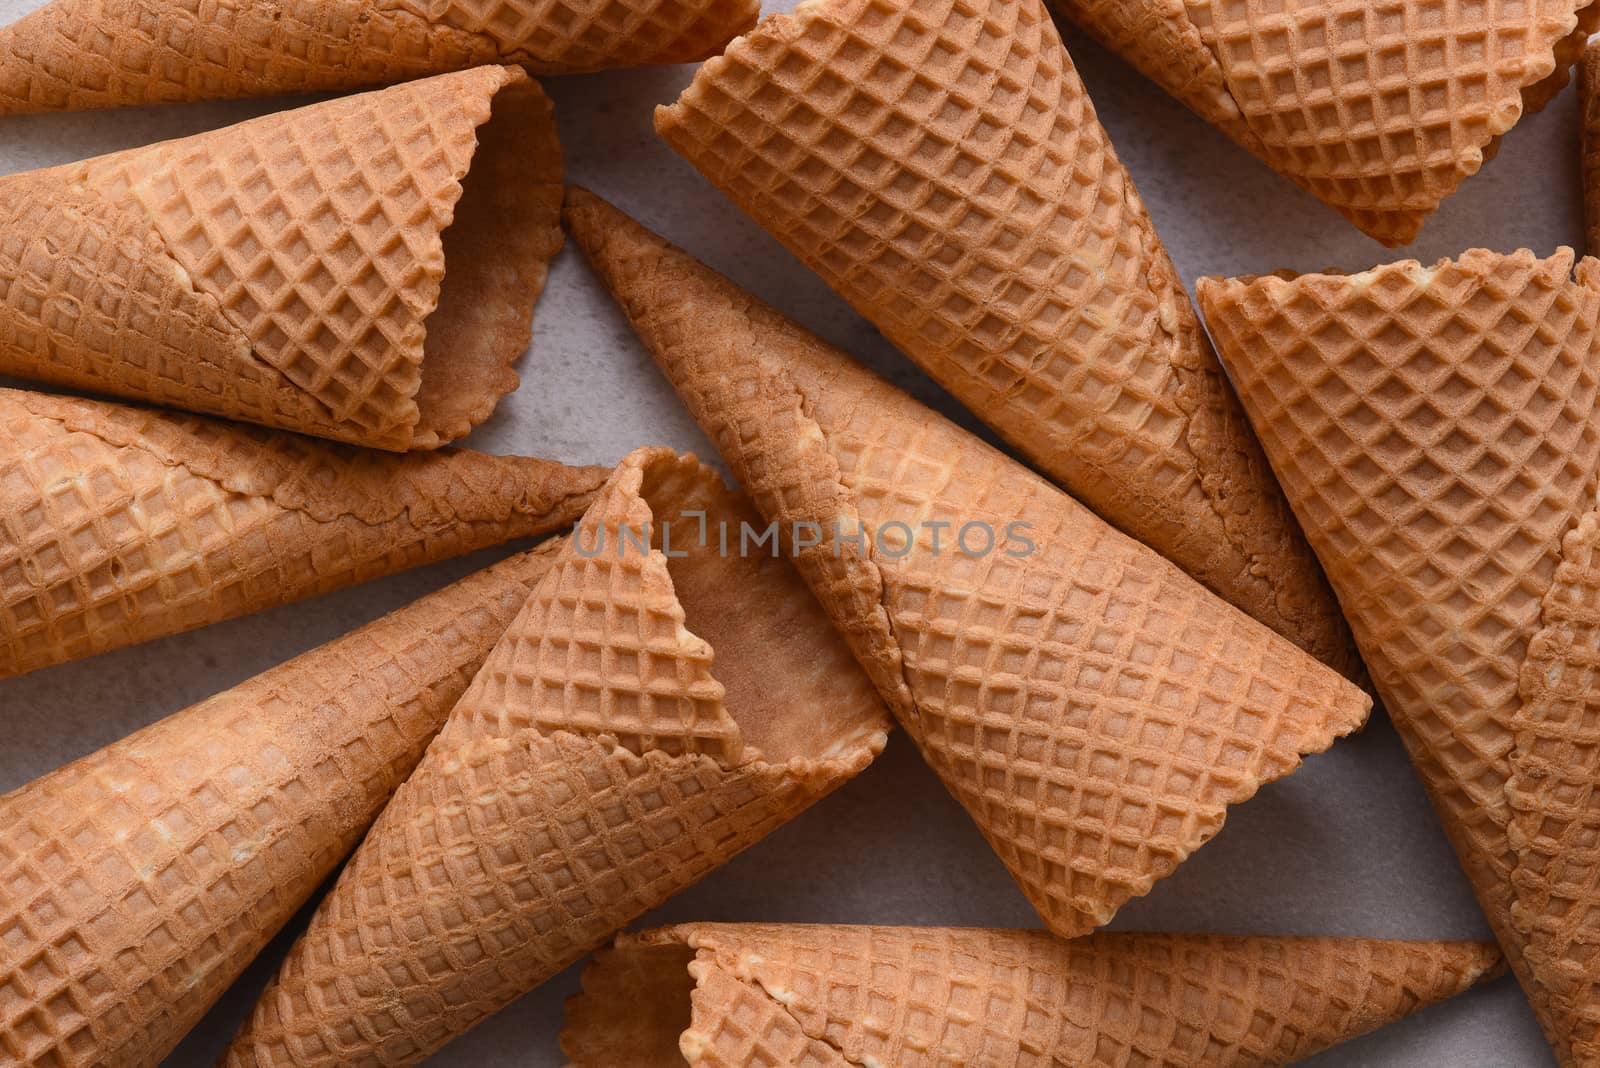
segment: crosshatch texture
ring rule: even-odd
[[[1593,714],[1583,690],[1593,659],[1591,546],[1600,463],[1600,378],[1594,354],[1600,311],[1600,264],[1562,251],[1547,259],[1475,250],[1428,268],[1406,261],[1361,274],[1201,281],[1201,302],[1269,453],[1347,608],[1373,675],[1488,914],[1564,1064],[1586,1064],[1600,1053],[1600,992],[1584,972],[1594,963],[1585,930],[1600,906],[1600,860],[1591,843],[1600,818],[1600,796],[1586,772],[1596,762]]]
[[[525,350],[548,262],[558,249],[562,162],[550,101],[520,70],[487,67],[257,118],[229,128],[69,165],[0,178],[5,229],[0,236],[0,372],[393,450],[434,447],[466,435],[518,381],[510,366]],[[491,255],[517,265],[516,284],[494,288],[476,262]]]
[[[750,1065],[892,1065],[896,1068],[954,1068],[978,1064],[1028,1068],[1067,1064],[1087,1068],[1269,1068],[1290,1063],[1458,993],[1499,969],[1499,952],[1490,944],[1172,934],[1097,934],[1066,942],[1039,931],[783,924],[685,924],[621,937],[585,971],[583,994],[569,1003],[563,1046],[576,1068],[665,1068],[671,1058],[646,1059],[640,1051],[661,1049],[670,1028],[682,1029],[679,1046],[707,1068],[743,1068]]]
[[[232,0],[54,0],[0,31],[0,115],[364,88],[497,63],[517,64],[539,76],[701,60],[755,22],[758,4],[749,0]]]
[[[1154,552],[1118,533],[1050,484],[912,400],[589,193],[568,193],[567,224],[657,360],[764,514],[784,525],[807,521],[823,532],[821,545],[795,552],[800,568],[932,768],[969,812],[1052,931],[1073,938],[1107,922],[1128,899],[1142,895],[1219,830],[1228,807],[1363,723],[1371,703],[1355,685],[1209,593]],[[1033,550],[1001,542],[987,555],[932,549],[933,523],[953,530],[971,521],[1002,531],[1019,522]]]
[[[0,388],[0,677],[22,673],[243,615],[517,538],[560,530],[575,521],[605,477],[603,468],[570,468],[552,461],[449,450],[406,457],[366,452],[287,434],[172,413]]]
[[[1334,208],[1371,237],[1390,246],[1411,243],[1432,211],[1497,152],[1499,140],[1528,111],[1540,110],[1562,89],[1600,14],[1590,0],[1333,0],[1311,3],[1270,0],[1050,0],[1052,6],[1281,173]]]
[[[537,551],[509,559],[169,718],[0,798],[0,1051],[7,1063],[36,1068],[73,1064],[158,1065],[345,856],[417,760],[553,556]]]
[[[761,642],[759,657],[697,635],[688,626],[722,627],[704,613],[705,576],[673,571],[662,553],[609,549],[588,559],[577,548],[601,529],[641,531],[688,501],[716,515],[748,515],[706,468],[663,449],[642,449],[626,458],[492,654],[416,772],[384,812],[225,1055],[228,1068],[293,1068],[413,1064],[582,957],[627,923],[706,875],[860,772],[882,750],[889,719],[872,687],[786,560],[721,558],[702,545],[691,568],[712,568],[713,585],[736,584],[745,600],[733,627],[761,630],[764,615],[780,619],[789,643]],[[754,704],[748,676],[773,694]]]
[[[775,17],[704,65],[676,104],[657,112],[657,127],[668,142],[885,333],[888,338],[1028,459],[1116,526],[1173,559],[1208,587],[1349,675],[1361,671],[1334,601],[1255,443],[1163,246],[1039,0],[834,0]]]

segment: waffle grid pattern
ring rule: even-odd
[[[251,356],[236,328],[223,317],[215,302],[195,291],[164,257],[150,256],[151,227],[69,180],[62,170],[5,178],[0,205],[0,363],[8,374],[79,389],[140,396],[179,407],[224,409],[252,422],[289,421],[304,430],[326,434],[336,429],[326,409],[284,381],[278,371]],[[116,368],[107,368],[101,353],[117,353]],[[115,280],[116,299],[105,299],[107,280]]]
[[[1563,541],[1560,565],[1544,602],[1540,630],[1534,635],[1521,670],[1522,705],[1512,723],[1517,736],[1507,794],[1512,807],[1511,840],[1519,862],[1512,879],[1518,895],[1512,918],[1529,936],[1525,956],[1556,1004],[1571,1014],[1571,1043],[1587,1057],[1600,1057],[1600,948],[1592,932],[1600,928],[1600,719],[1600,606],[1600,512],[1589,512]]]
[[[335,100],[309,109],[266,116],[218,133],[115,156],[88,167],[87,181],[112,200],[136,202],[164,239],[165,248],[200,292],[212,298],[257,355],[345,423],[351,423],[378,443],[408,437],[419,416],[414,398],[420,385],[425,318],[436,306],[446,266],[440,234],[448,226],[476,147],[475,129],[488,119],[491,98],[510,78],[504,71],[490,70]]]
[[[651,528],[652,510],[641,497],[611,491],[590,507],[578,529],[576,546],[531,596],[522,616],[452,718],[448,739],[513,735],[526,730],[602,735],[638,755],[654,750],[672,756],[689,753],[707,755],[730,767],[739,763],[745,743],[725,704],[726,692],[714,676],[712,647],[689,630],[663,556],[640,551],[629,537],[642,539]]]
[[[226,1066],[411,1065],[580,958],[625,924],[699,879],[803,810],[818,797],[769,767],[729,770],[704,757],[638,756],[602,741],[562,732],[546,736],[527,730],[507,739],[474,739],[451,749],[448,761],[431,755],[388,807],[224,1059]]]
[[[894,1065],[898,1068],[953,1068],[957,1065],[1080,1065],[1098,1068],[1254,1068],[1287,1064],[1466,989],[1493,969],[1498,955],[1491,945],[1198,935],[1100,934],[1065,943],[1041,932],[942,928],[689,924],[625,937],[584,975],[585,992],[569,1013],[568,1047],[575,1048],[573,1022],[585,1029],[629,1025],[616,1001],[624,995],[651,1006],[666,993],[612,982],[604,972],[627,968],[630,956],[677,944],[694,947],[692,1018],[683,1046],[708,1050],[707,1068],[793,1063],[759,1058],[782,1036],[788,1053],[806,1039],[837,1056],[817,1063]],[[605,1004],[582,1003],[610,994]],[[579,1058],[577,1068],[600,1068]]]
[[[1576,11],[1587,0],[1336,0],[1332,3],[1286,5],[1265,0],[1187,0],[1190,16],[1222,66],[1232,94],[1266,162],[1293,178],[1378,240],[1399,244],[1413,239],[1427,214],[1481,166],[1492,143],[1521,117],[1524,91],[1556,73],[1555,48],[1579,26]]]
[[[745,982],[718,968],[702,965],[691,1000],[690,1028],[681,1036],[680,1045],[694,1051],[696,1068],[746,1068],[750,1066],[783,1066],[787,1068],[851,1068],[851,1063],[834,1047],[807,1035],[790,1011],[757,984]]]
[[[658,112],[657,127],[674,147],[875,324],[901,349],[1039,467],[1116,526],[1158,549],[1214,590],[1340,667],[1354,669],[1332,599],[1255,444],[1164,250],[1043,8],[1033,0],[835,0],[768,23],[704,66],[675,106]]]
[[[836,788],[868,763],[882,743],[883,714],[865,678],[849,692],[853,706],[829,710],[838,737],[811,743],[830,756],[769,763],[744,744],[711,668],[708,644],[687,630],[661,555],[585,556],[594,531],[586,528],[566,546],[483,667],[420,766],[388,806],[223,1060],[231,1068],[300,1068],[414,1063],[572,963],[625,924],[702,877]],[[629,522],[637,532],[652,518],[653,491],[676,472],[706,483],[714,474],[665,450],[640,450],[622,462],[583,526]],[[815,693],[786,693],[776,713],[805,717]],[[632,679],[657,692],[633,707],[622,703],[623,683]],[[802,627],[826,633],[821,609],[813,604]],[[614,733],[592,713],[619,710],[622,731]],[[793,648],[768,651],[774,663],[805,655]],[[771,588],[749,591],[757,605]]]
[[[1561,924],[1563,909],[1544,896],[1538,918],[1514,912],[1514,882],[1537,897],[1557,888],[1536,834],[1522,836],[1533,852],[1520,851],[1510,835],[1517,790],[1511,780],[1524,740],[1539,750],[1538,731],[1584,730],[1559,714],[1561,692],[1583,668],[1583,643],[1574,631],[1570,647],[1549,644],[1580,621],[1561,616],[1562,590],[1549,602],[1564,535],[1594,504],[1600,455],[1600,379],[1592,357],[1600,313],[1600,278],[1586,261],[1573,284],[1570,250],[1541,262],[1525,251],[1503,257],[1476,250],[1427,270],[1410,261],[1352,277],[1204,281],[1200,300],[1258,431],[1346,606],[1369,666],[1496,929],[1558,1049],[1575,1033],[1554,993],[1564,981],[1524,955],[1530,935]],[[1556,632],[1547,634],[1541,656],[1572,655],[1574,662],[1546,663],[1555,704],[1539,713],[1524,702],[1544,688],[1530,674],[1530,648],[1543,618]],[[1552,826],[1573,814],[1566,789],[1553,787]],[[1573,873],[1585,863],[1582,853],[1572,853]]]
[[[335,446],[173,414],[127,409],[98,402],[0,390],[0,675],[17,674],[231,618],[509,540],[553,530],[570,521],[600,477],[597,471],[571,471],[544,461],[455,453],[367,459]],[[262,492],[264,486],[281,490],[278,499]],[[350,511],[328,507],[343,498]]]
[[[487,67],[270,115],[218,131],[0,180],[13,233],[0,239],[0,265],[17,268],[0,287],[0,371],[391,450],[435,447],[467,432],[517,380],[510,372],[545,277],[541,267],[559,247],[558,205],[561,158],[551,105],[536,85],[512,68]],[[477,265],[489,256],[508,258],[516,268],[510,281],[483,274]],[[494,234],[488,215],[516,221],[515,234]],[[473,200],[461,199],[475,161],[480,164]]]
[[[885,603],[917,711],[911,733],[935,769],[976,819],[1054,931],[1070,938],[1107,922],[1124,901],[1143,894],[1220,829],[1226,809],[1362,722],[1367,704],[1355,688],[1333,684],[1333,674],[1220,603],[1166,562],[1107,527],[1074,502],[942,420],[899,418],[847,394],[813,397],[802,387],[871,538],[888,539],[892,524],[985,522],[998,530],[1020,521],[1037,547],[1030,556],[934,554],[929,543],[895,561],[880,551],[873,558],[887,588]]]
[[[825,544],[801,563],[804,575],[946,785],[965,804],[1053,930],[1071,937],[1097,927],[1216,832],[1226,807],[1363,722],[1369,702],[1355,687],[1215,598],[1147,549],[1111,530],[1064,494],[930,412],[596,198],[573,196],[568,223],[681,395],[768,518],[817,522]],[[960,526],[981,521],[997,532],[1022,522],[1036,549],[1021,559],[1005,553],[1023,546],[998,539],[993,553],[970,558],[956,548]],[[858,521],[885,548],[850,555],[828,535]],[[947,522],[941,553],[933,552],[931,523]]]
[[[1527,111],[1539,110],[1559,91],[1599,13],[1588,0],[1332,0],[1314,3],[1261,0],[1050,0],[1055,7],[1276,170],[1334,208],[1371,237],[1391,246],[1410,243],[1438,204],[1493,156],[1502,135]]]
[[[540,554],[528,554],[491,568],[0,798],[0,819],[9,830],[0,845],[0,1051],[7,1063],[30,1067],[95,1063],[157,1064],[339,862],[412,767],[544,566]]]
[[[748,0],[281,0],[54,0],[0,32],[0,115],[362,88],[497,63],[516,63],[541,76],[704,59],[754,22],[758,8]]]

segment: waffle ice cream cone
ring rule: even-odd
[[[1364,723],[1371,702],[1356,686],[1217,598],[1149,549],[1112,529],[1063,492],[909,398],[594,196],[568,192],[567,224],[653,354],[765,517],[789,537],[798,566],[926,759],[971,814],[1051,929],[1070,938],[1105,924],[1126,900],[1143,894],[1220,829],[1227,808]]]
[[[560,243],[561,153],[550,103],[536,84],[514,68],[486,67],[259,118],[233,127],[72,164],[0,178],[0,373],[227,417],[389,450],[432,448],[466,435],[518,381],[510,366],[530,343],[532,309]]]
[[[757,0],[225,0],[52,0],[0,31],[0,115],[366,88],[493,64],[515,64],[538,76],[703,60],[757,20]]]
[[[552,543],[495,565],[3,796],[0,806],[0,1061],[15,1066],[95,1065],[104,1068],[152,1068],[164,1058],[344,857],[418,759],[488,653],[555,556]]]
[[[575,522],[606,475],[602,468],[569,468],[553,461],[451,450],[399,457],[196,417],[76,398],[0,389],[0,678],[207,625],[510,540],[560,529]]]
[[[751,1065],[827,1068],[872,1065],[887,1068],[1011,1068],[1044,1064],[1088,1068],[1273,1068],[1293,1062],[1455,995],[1498,971],[1503,961],[1494,945],[1468,942],[1396,942],[1362,939],[1103,933],[1067,942],[1040,931],[829,925],[684,924],[621,937],[586,969],[582,994],[569,1001],[562,1046],[575,1068],[744,1068]]]
[[[1496,152],[1500,138],[1527,112],[1538,111],[1560,91],[1600,15],[1592,0],[1288,0],[1049,0],[1053,8],[1277,171],[1326,203],[1376,240],[1391,247],[1412,242],[1429,215]]]
[[[234,1067],[411,1065],[572,963],[638,916],[722,864],[863,769],[882,748],[890,721],[870,683],[788,562],[774,555],[721,549],[721,531],[756,522],[753,512],[692,458],[646,448],[625,459],[454,711],[418,769],[389,804],[222,1062]]]
[[[1574,279],[1570,249],[1542,261],[1525,250],[1507,256],[1476,250],[1429,268],[1407,261],[1356,274],[1201,281],[1200,296],[1209,322],[1276,468],[1345,606],[1376,682],[1501,941],[1565,1066],[1600,1064],[1600,812],[1600,732],[1596,726],[1600,518],[1595,504],[1600,453],[1600,261],[1583,260]]]
[[[1348,675],[1361,672],[1347,629],[1198,324],[1193,307],[1039,0],[820,0],[769,20],[703,67],[675,106],[657,111],[657,126],[667,141],[881,329],[889,339],[1044,472],[1124,532],[1150,545],[1219,594]]]

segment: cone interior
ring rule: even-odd
[[[880,716],[861,716],[862,707],[877,707],[877,701],[861,699],[866,683],[845,643],[832,634],[819,646],[814,634],[822,613],[797,571],[767,547],[745,549],[741,530],[765,527],[749,503],[725,490],[715,476],[692,459],[668,458],[646,465],[638,492],[650,515],[649,540],[652,551],[661,554],[688,631],[712,649],[712,674],[725,690],[724,704],[746,749],[740,756],[780,765],[792,759],[815,761],[838,758],[862,746],[884,728]],[[704,512],[706,537],[701,540],[699,515]],[[720,532],[727,531],[726,550]]]
[[[684,1068],[688,1063],[680,1047],[680,1037],[691,1028],[693,1001],[698,985],[689,968],[698,952],[686,942],[651,943],[635,939],[596,954],[595,964],[586,971],[583,995],[568,1001],[567,1025],[562,1034],[563,1051],[578,1068],[605,1065],[628,1065],[634,1068]]]
[[[417,394],[419,435],[436,434],[444,441],[460,435],[452,427],[470,426],[487,417],[496,397],[516,385],[514,376],[506,384],[507,366],[523,352],[531,339],[532,303],[544,286],[549,261],[562,241],[554,222],[560,208],[563,160],[555,135],[550,102],[530,81],[510,84],[492,97],[490,119],[477,129],[477,147],[450,225],[442,235],[445,269],[437,305],[427,319],[421,382]]]
[[[417,770],[396,794],[297,944],[223,1062],[232,1066],[332,1066],[357,1063],[411,1064],[576,961],[627,924],[701,878],[842,784],[882,750],[889,719],[873,688],[787,559],[721,551],[718,523],[753,518],[705,466],[664,449],[643,449],[625,458],[486,662]],[[700,514],[712,535],[699,542]]]
[[[518,382],[511,366],[530,341],[532,309],[559,243],[561,153],[551,103],[521,69],[487,66],[266,115],[227,128],[0,179],[0,227],[9,237],[0,251],[0,275],[9,279],[0,304],[0,368],[5,374],[394,451],[433,448],[469,433]]]

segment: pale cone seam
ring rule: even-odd
[[[1568,619],[1568,626],[1555,616],[1563,599],[1579,598],[1579,611],[1596,590],[1595,544],[1600,531],[1600,507],[1580,515],[1558,541],[1552,580],[1540,604],[1540,617],[1530,634],[1518,677],[1518,704],[1508,721],[1513,733],[1505,783],[1507,839],[1516,861],[1509,875],[1514,894],[1508,917],[1525,939],[1519,950],[1531,973],[1546,992],[1552,1012],[1561,1013],[1571,1031],[1583,1026],[1583,1034],[1561,1034],[1573,1057],[1600,1062],[1600,1005],[1595,1005],[1600,979],[1573,975],[1580,961],[1564,962],[1570,947],[1543,934],[1539,921],[1546,913],[1549,893],[1540,860],[1561,871],[1565,849],[1581,850],[1560,840],[1539,848],[1546,815],[1556,817],[1567,804],[1560,794],[1567,780],[1560,767],[1539,753],[1540,727],[1556,710],[1548,705],[1565,697],[1564,691],[1555,691],[1555,669],[1583,670],[1583,662],[1573,663],[1571,647],[1561,641],[1585,621]],[[1586,897],[1592,909],[1600,900],[1600,888],[1594,883],[1594,847],[1587,848],[1591,868]],[[1581,947],[1588,943],[1581,929],[1566,936]],[[1596,963],[1591,949],[1586,964]],[[1577,820],[1584,814],[1581,800]],[[1588,556],[1587,569],[1580,561]]]
[[[214,328],[232,341],[232,361],[210,362],[202,345],[191,349],[194,358],[204,361],[219,377],[228,378],[246,372],[265,380],[260,384],[268,392],[277,396],[279,405],[298,407],[305,411],[305,433],[324,428],[331,433],[345,420],[334,412],[323,399],[293,381],[282,369],[257,355],[245,330],[229,316],[215,293],[200,287],[191,273],[183,268],[173,247],[153,219],[135,213],[128,205],[119,204],[98,186],[89,184],[91,160],[38,172],[41,178],[53,178],[58,171],[60,177],[49,185],[67,184],[71,194],[90,198],[90,204],[104,216],[81,216],[85,228],[119,219],[142,229],[142,236],[129,235],[128,241],[140,241],[147,253],[156,257],[195,303],[207,311]],[[77,206],[62,202],[61,207],[78,214]]]
[[[1396,718],[1412,756],[1427,783],[1450,782],[1480,804],[1505,839],[1503,855],[1484,854],[1478,839],[1456,824],[1449,810],[1440,811],[1446,830],[1472,879],[1474,888],[1506,946],[1508,957],[1563,1064],[1587,1064],[1600,1053],[1593,1039],[1595,1006],[1589,1006],[1590,1037],[1575,1040],[1573,1035],[1580,1007],[1571,1004],[1572,994],[1559,996],[1546,980],[1546,969],[1560,963],[1539,935],[1537,920],[1543,911],[1536,896],[1545,882],[1528,866],[1541,855],[1535,852],[1536,834],[1528,834],[1528,821],[1541,828],[1545,819],[1538,794],[1530,790],[1549,774],[1530,747],[1538,743],[1537,725],[1546,719],[1534,703],[1552,683],[1548,672],[1555,666],[1572,666],[1557,647],[1551,667],[1537,672],[1539,644],[1563,632],[1551,615],[1554,603],[1580,579],[1569,574],[1570,550],[1587,545],[1600,530],[1600,509],[1593,500],[1600,468],[1588,474],[1587,490],[1574,500],[1565,527],[1549,542],[1547,576],[1536,579],[1544,587],[1537,600],[1537,614],[1525,625],[1521,661],[1515,667],[1515,701],[1503,712],[1508,745],[1490,764],[1499,779],[1491,796],[1480,796],[1434,755],[1425,736],[1410,731],[1408,704],[1400,701]],[[1243,294],[1270,280],[1246,277],[1237,279],[1202,279],[1200,289],[1210,320],[1224,325],[1224,353],[1245,342],[1234,324],[1239,319],[1246,333],[1255,326],[1253,314],[1243,309]],[[1552,288],[1597,287],[1596,264],[1586,261],[1573,267],[1570,250],[1561,249],[1550,260],[1534,262],[1533,278],[1545,277],[1553,264],[1562,268]],[[1513,259],[1474,249],[1453,260],[1441,260],[1433,272],[1449,266],[1465,270]],[[1414,260],[1373,269],[1369,276],[1426,270]],[[1527,784],[1531,793],[1518,805],[1518,783]],[[1245,364],[1258,373],[1271,364],[1270,357],[1257,367]],[[1529,689],[1545,680],[1535,694]],[[1283,276],[1292,285],[1296,276]]]
[[[690,999],[692,1007],[696,996],[718,979],[739,986],[762,1001],[782,1024],[790,1025],[805,1038],[809,1047],[806,1068],[814,1068],[811,1061],[814,1056],[836,1059],[841,1068],[878,1068],[848,1054],[837,1040],[803,1020],[758,977],[742,974],[738,969],[728,966],[715,955],[703,955],[699,951],[687,968],[695,983]],[[692,1019],[690,1025],[683,1033],[684,1039],[698,1032]]]
[[[227,319],[216,296],[198,289],[189,273],[180,269],[169,246],[151,222],[112,202],[99,191],[81,186],[51,193],[51,202],[44,210],[60,214],[60,223],[99,247],[108,244],[118,247],[126,261],[143,263],[178,287],[179,299],[192,305],[220,348],[227,350],[223,358],[213,359],[206,343],[186,345],[187,358],[199,362],[206,376],[223,383],[220,396],[228,406],[242,410],[265,407],[281,411],[306,432],[337,433],[339,421],[323,402],[288,379],[281,370],[261,359],[252,351],[247,337]],[[63,249],[52,239],[50,218],[39,222],[38,245],[51,257],[65,257],[74,268],[83,256],[75,250]],[[63,373],[62,384],[75,388],[92,389],[100,384],[85,375]],[[23,275],[36,245],[29,243],[10,265]],[[140,368],[142,379],[157,378],[157,388],[148,391],[151,397],[169,399],[161,387],[160,374]],[[87,174],[83,165],[62,167],[62,181],[71,182],[70,176]],[[53,171],[32,172],[36,179],[54,186]],[[179,401],[188,390],[179,386],[169,400]],[[128,393],[145,393],[147,389],[130,385]],[[8,181],[14,186],[26,180],[19,174]],[[28,377],[28,367],[17,368],[19,376]],[[168,310],[169,317],[181,314],[182,308]],[[180,348],[174,339],[171,350]],[[135,374],[131,366],[124,373]]]

